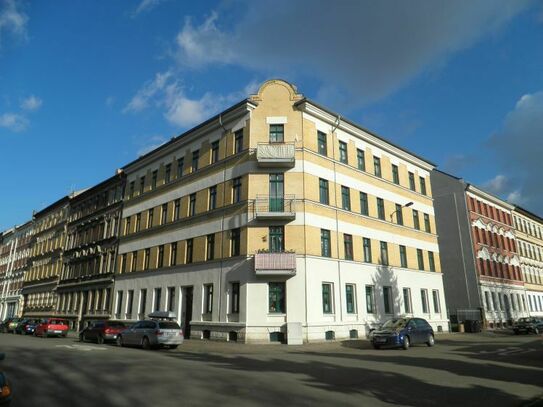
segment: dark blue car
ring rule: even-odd
[[[427,321],[421,318],[395,318],[387,321],[378,329],[374,331],[371,341],[374,348],[377,349],[387,347],[400,347],[406,350],[412,345],[417,344],[425,344],[432,347],[435,343],[433,329]]]

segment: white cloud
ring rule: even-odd
[[[0,127],[8,129],[15,132],[20,132],[26,129],[28,125],[28,120],[23,116],[19,114],[13,113],[5,113],[0,116]]]
[[[170,70],[163,73],[157,73],[154,79],[145,83],[143,87],[138,91],[123,110],[123,113],[134,112],[139,112],[149,107],[150,103],[160,91],[164,90],[165,86],[172,76]]]
[[[37,110],[41,107],[42,103],[41,99],[33,95],[32,95],[24,99],[21,103],[21,108],[28,111],[33,111]]]
[[[138,5],[132,14],[133,19],[139,15],[139,14],[150,11],[164,1],[165,0],[142,0]]]
[[[138,149],[137,154],[138,156],[142,156],[159,147],[168,141],[165,137],[159,135],[155,135],[145,140],[145,144]]]
[[[509,180],[506,176],[502,175],[497,175],[492,179],[488,181],[484,184],[484,188],[490,192],[494,194],[499,195],[503,194],[509,187]]]
[[[3,39],[4,33],[8,32],[12,35],[19,38],[26,38],[26,29],[28,18],[26,14],[20,10],[20,2],[13,0],[4,0],[0,2],[0,45]]]
[[[232,64],[259,71],[269,75],[292,76],[304,71],[309,77],[317,78],[328,93],[330,85],[339,86],[341,91],[351,95],[351,103],[359,104],[379,99],[395,91],[421,72],[437,66],[457,51],[469,47],[485,36],[495,32],[531,3],[527,0],[512,1],[502,0],[462,0],[458,1],[440,0],[387,1],[355,0],[332,2],[325,0],[277,0],[247,1],[227,3],[239,6],[233,13],[233,24],[228,18],[228,6],[223,7],[226,20],[221,27],[218,13],[212,13],[201,25],[194,25],[191,19],[186,20],[176,39],[178,61],[185,66],[197,67],[213,64]]]

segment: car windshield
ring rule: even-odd
[[[404,327],[407,323],[406,319],[401,318],[399,319],[393,319],[389,320],[383,324],[382,328],[385,329],[393,329],[400,328]]]
[[[50,320],[49,324],[56,325],[67,325],[66,321],[62,320]]]
[[[175,322],[171,322],[167,321],[169,322],[159,322],[159,328],[162,329],[180,329],[180,326]]]

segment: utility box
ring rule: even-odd
[[[290,322],[288,323],[287,324],[287,344],[290,345],[302,345],[303,343],[302,328],[302,323],[296,322]]]

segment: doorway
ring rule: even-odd
[[[192,310],[193,302],[193,287],[191,286],[189,287],[183,287],[182,290],[183,299],[182,318],[182,324],[184,336],[185,338],[190,339],[191,331]]]

